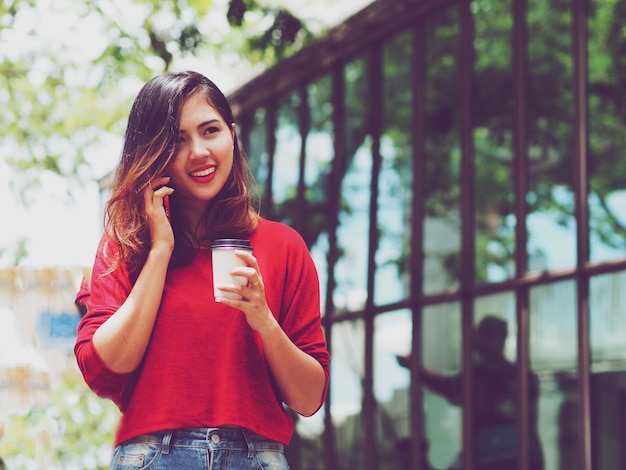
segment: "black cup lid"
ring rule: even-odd
[[[251,247],[250,241],[246,239],[215,239],[212,244],[212,248],[229,248],[246,249],[250,249]]]

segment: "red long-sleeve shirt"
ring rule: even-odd
[[[78,364],[89,387],[98,395],[113,400],[121,410],[122,416],[116,435],[116,445],[135,436],[163,430],[187,427],[217,427],[226,425],[243,427],[270,439],[287,444],[293,434],[293,422],[284,409],[265,358],[260,338],[249,326],[243,313],[214,301],[213,290],[211,249],[200,249],[191,264],[168,271],[162,299],[152,336],[141,365],[132,373],[118,374],[108,369],[93,346],[93,334],[123,303],[132,289],[132,280],[123,265],[107,275],[101,276],[110,266],[99,250],[93,267],[87,313],[79,324],[75,352]],[[268,304],[282,328],[294,344],[317,360],[325,371],[326,380],[324,396],[328,388],[329,372],[329,356],[320,323],[319,283],[316,270],[305,244],[297,232],[285,225],[261,219],[257,228],[249,238],[262,275]]]

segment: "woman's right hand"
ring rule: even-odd
[[[174,189],[165,185],[171,181],[169,177],[164,176],[151,181],[143,193],[145,209],[150,233],[151,237],[152,249],[164,248],[171,253],[174,247],[174,237],[172,227],[167,217],[164,206],[164,198],[171,195],[174,191]],[[151,188],[159,188],[154,190]]]
[[[151,181],[143,193],[145,208],[151,239],[151,248],[146,260],[126,300],[96,331],[93,336],[94,346],[108,368],[117,373],[128,373],[135,370],[141,362],[149,343],[161,300],[166,279],[168,265],[174,246],[174,237],[172,228],[167,218],[163,203],[163,198],[173,193],[173,188],[165,186],[169,181],[169,177],[161,177]]]

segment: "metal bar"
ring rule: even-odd
[[[529,381],[529,291],[527,287],[522,287],[517,291],[516,304],[518,329],[517,336],[517,352],[518,394],[517,398],[518,440],[517,444],[518,466],[518,470],[528,470],[530,467],[530,445],[529,441],[530,431]]]
[[[365,331],[365,368],[364,391],[365,453],[365,470],[378,470],[377,414],[380,410],[376,400],[373,387],[374,381],[374,339],[374,317],[372,307],[374,303],[374,291],[376,266],[375,257],[379,238],[377,220],[379,184],[378,177],[380,173],[381,162],[380,145],[382,126],[382,109],[384,109],[382,58],[382,50],[380,44],[370,52],[367,62],[368,92],[370,106],[367,110],[368,131],[372,138],[372,163],[370,183],[371,187],[370,196],[367,289],[368,294],[366,302]]]
[[[460,283],[462,324],[463,338],[462,342],[463,390],[463,431],[462,440],[463,444],[462,463],[463,469],[469,470],[474,467],[474,413],[473,340],[473,298],[471,293],[475,280],[474,262],[475,258],[474,190],[473,109],[474,51],[473,44],[474,36],[471,0],[466,0],[459,3],[460,13],[460,54],[461,70],[460,123],[461,121],[460,135],[462,176],[461,183],[461,217],[462,229],[461,252],[461,274]]]
[[[413,98],[413,183],[412,204],[410,268],[411,276],[411,287],[410,298],[413,322],[412,329],[411,380],[410,394],[411,440],[409,462],[411,468],[421,470],[422,463],[426,461],[425,449],[422,444],[425,440],[424,429],[423,397],[421,379],[422,357],[422,305],[424,272],[423,274],[424,245],[423,226],[425,210],[424,193],[426,177],[426,142],[425,129],[426,111],[425,104],[426,82],[426,47],[424,22],[421,18],[414,30],[412,58]]]
[[[338,66],[333,69],[332,78],[332,98],[334,134],[334,156],[332,163],[331,187],[328,202],[328,227],[329,247],[327,263],[328,267],[328,272],[326,290],[324,322],[329,351],[332,357],[332,320],[334,313],[333,293],[335,288],[334,269],[338,258],[337,235],[341,178],[341,170],[345,156],[345,86],[342,66]],[[324,435],[324,456],[325,468],[339,468],[337,449],[334,426],[332,420],[332,410],[331,393],[327,393]]]
[[[298,93],[300,101],[297,111],[298,119],[299,131],[301,138],[300,147],[299,170],[296,204],[298,208],[294,214],[294,224],[295,228],[303,233],[308,233],[308,227],[306,227],[307,202],[305,193],[306,189],[305,184],[305,171],[307,154],[306,153],[306,145],[311,123],[307,91],[306,86],[303,86]]]
[[[574,101],[575,139],[574,148],[575,162],[575,180],[577,235],[577,268],[579,274],[577,278],[578,308],[578,376],[579,460],[581,470],[591,470],[592,466],[590,393],[590,360],[588,296],[589,292],[589,276],[584,269],[589,260],[588,198],[588,122],[587,87],[588,82],[587,71],[587,47],[586,0],[572,0],[572,20],[574,79],[573,97]]]
[[[373,47],[404,29],[411,28],[419,19],[456,4],[458,0],[396,0],[392,1],[376,1],[331,30],[305,49],[278,63],[261,75],[246,83],[229,95],[236,113],[239,108],[254,108],[259,106],[259,101],[265,101],[273,96],[283,96],[300,84],[310,82],[313,78],[328,73],[336,65],[348,62],[361,55],[363,51]]]
[[[266,139],[267,144],[266,149],[268,153],[268,172],[262,207],[266,211],[264,215],[268,218],[272,218],[276,208],[273,207],[273,197],[272,195],[273,189],[274,166],[276,147],[277,105],[276,101],[272,101],[266,108]]]
[[[525,287],[529,288],[570,280],[576,280],[580,273],[577,268],[573,267],[547,273],[527,273],[523,279],[512,279],[497,283],[476,285],[471,291],[472,297],[484,296],[507,292]],[[614,273],[626,270],[626,260],[618,260],[593,264],[589,263],[582,272],[587,276],[593,276]],[[424,295],[418,300],[421,308],[457,301],[460,297],[460,289],[451,289],[451,290],[439,293]],[[416,307],[415,300],[408,299],[384,305],[374,305],[373,310],[375,315],[396,310]],[[338,312],[326,321],[338,322],[356,319],[363,317],[363,311]]]
[[[528,145],[527,126],[528,112],[527,108],[528,96],[528,51],[527,6],[526,0],[513,0],[513,34],[512,38],[513,52],[514,100],[513,165],[514,194],[516,221],[516,245],[515,249],[516,271],[516,279],[523,279],[527,271],[527,238],[526,221],[527,209],[526,196],[528,189]],[[529,431],[530,427],[528,394],[529,388],[529,287],[521,286],[516,290],[517,342],[517,364],[518,382],[517,413],[518,439],[517,444],[518,470],[529,470]]]
[[[591,424],[590,398],[590,356],[589,333],[589,310],[588,306],[589,280],[588,276],[582,273],[579,277],[577,287],[578,299],[578,442],[579,444],[578,449],[580,466],[580,470],[592,470]]]

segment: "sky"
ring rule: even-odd
[[[0,268],[13,266],[18,242],[25,239],[28,255],[20,262],[20,266],[45,267],[90,267],[101,230],[102,222],[97,180],[115,167],[121,147],[121,136],[113,137],[98,152],[87,156],[88,160],[92,165],[91,172],[92,178],[82,186],[72,188],[73,198],[69,200],[58,181],[53,175],[42,175],[42,187],[31,194],[32,199],[26,207],[12,188],[10,182],[17,177],[4,160],[0,158],[0,200],[2,204],[0,228]],[[88,66],[94,52],[102,48],[102,34],[86,34],[97,29],[97,25],[88,22],[76,23],[74,14],[65,13],[71,4],[71,0],[37,0],[38,17],[31,20],[41,22],[36,36],[20,35],[21,28],[30,29],[32,24],[14,25],[14,31],[4,31],[0,39],[9,43],[0,45],[4,53],[17,53],[18,44],[22,47],[38,48],[66,44],[64,51],[72,60],[83,62]],[[302,17],[330,26],[337,24],[369,4],[372,0],[316,0],[297,0],[288,2],[289,6]],[[191,58],[185,63],[178,64],[178,68],[190,68],[206,73],[202,69],[210,69],[212,79],[227,93],[242,84],[231,79],[238,64],[236,58],[222,57],[217,67],[206,64],[206,57],[201,60]],[[212,0],[224,8],[228,0]],[[124,15],[124,21],[132,21],[133,15]],[[256,72],[252,70],[245,79],[249,78]],[[36,70],[31,72],[36,76]]]

